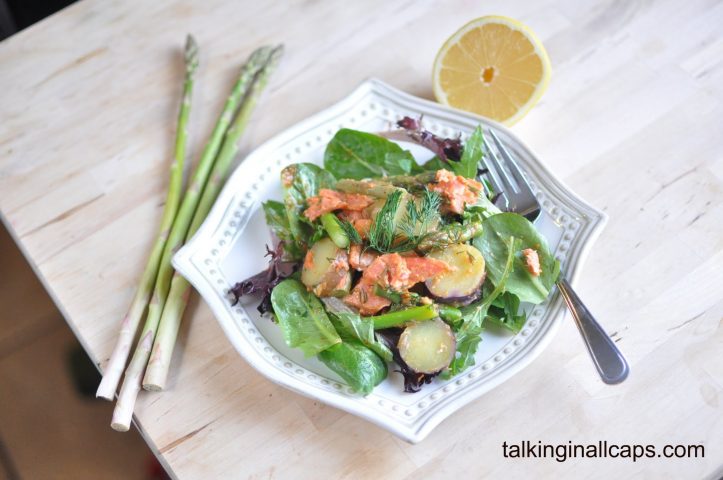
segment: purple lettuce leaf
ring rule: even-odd
[[[462,158],[463,148],[462,142],[460,138],[452,138],[454,139],[440,137],[422,128],[421,117],[417,120],[410,117],[405,117],[397,122],[397,126],[403,129],[408,137],[410,139],[433,152],[444,162],[453,161],[457,161]]]
[[[283,280],[295,273],[298,269],[298,263],[283,260],[284,256],[284,243],[282,240],[273,251],[266,245],[267,252],[265,256],[269,257],[269,264],[268,268],[242,281],[235,284],[230,291],[234,298],[232,305],[236,305],[244,295],[263,294],[261,302],[257,308],[262,315],[269,312],[273,313],[273,309],[270,298],[272,289]]]

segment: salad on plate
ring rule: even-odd
[[[255,294],[262,296],[258,309],[277,323],[288,346],[301,349],[306,356],[315,356],[347,382],[354,391],[365,395],[387,378],[390,368],[402,374],[406,392],[416,392],[436,377],[451,378],[475,364],[475,354],[487,328],[502,328],[517,334],[527,320],[522,303],[539,304],[546,299],[559,274],[560,264],[552,255],[544,238],[524,216],[500,210],[494,203],[500,196],[484,178],[485,141],[479,127],[464,142],[459,138],[442,138],[422,128],[421,121],[406,117],[397,123],[398,130],[377,134],[346,129],[339,130],[326,146],[322,167],[309,163],[292,164],[281,171],[283,201],[269,200],[263,204],[266,221],[276,239],[273,248],[267,247],[269,268],[236,284],[231,291],[236,303],[243,296]],[[422,165],[394,140],[417,143],[433,152],[434,157]]]

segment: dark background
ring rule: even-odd
[[[73,0],[0,0],[0,40],[4,39],[21,30],[67,6],[75,2]]]

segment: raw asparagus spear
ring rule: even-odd
[[[173,272],[170,259],[184,241],[193,215],[199,204],[201,193],[211,171],[225,135],[241,100],[244,98],[256,75],[267,63],[272,50],[270,47],[262,47],[254,52],[247,63],[242,67],[240,75],[227,101],[195,170],[184,197],[164,250],[154,290],[145,324],[136,350],[126,372],[113,415],[111,427],[120,431],[127,431],[130,425],[136,398],[141,386],[141,381],[148,361],[158,325],[168,294]]]
[[[273,51],[268,62],[259,72],[231,127],[228,131],[221,150],[215,163],[213,172],[204,188],[200,203],[194,215],[187,235],[187,239],[194,235],[208,214],[227,178],[231,164],[239,149],[239,141],[258,99],[283,52],[283,46],[278,46]],[[170,363],[182,317],[191,292],[191,287],[187,280],[175,272],[162,315],[150,359],[142,385],[146,390],[161,391],[165,386]]]
[[[167,197],[162,216],[160,229],[130,307],[122,321],[117,341],[95,396],[109,400],[113,399],[143,313],[150,299],[158,271],[162,255],[181,200],[183,173],[188,137],[188,121],[190,112],[195,73],[198,65],[198,47],[193,37],[188,34],[185,49],[185,61],[186,69],[183,92],[177,127],[174,161],[171,166],[171,175]]]

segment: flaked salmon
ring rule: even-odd
[[[344,298],[344,302],[358,309],[362,315],[371,315],[392,304],[389,300],[374,293],[374,286],[399,292],[405,292],[416,284],[441,273],[449,271],[450,267],[443,261],[426,257],[410,256],[402,256],[397,253],[378,255],[363,271],[362,277],[350,294]],[[355,268],[354,263],[360,264],[356,251],[350,251],[350,265]],[[359,249],[359,256],[363,255]]]
[[[349,263],[351,267],[358,271],[362,271],[369,267],[374,260],[378,257],[378,254],[372,251],[363,251],[362,246],[358,244],[352,244],[349,250]]]
[[[522,254],[525,260],[527,270],[534,276],[539,276],[542,272],[538,252],[530,247],[526,249],[522,250]]]
[[[344,193],[328,189],[320,189],[318,196],[310,197],[307,201],[308,207],[303,213],[309,220],[314,221],[323,214],[339,210],[360,211],[365,209],[373,203],[373,198],[362,194]]]
[[[477,181],[457,175],[447,170],[442,169],[437,171],[435,177],[435,182],[428,185],[429,190],[434,191],[440,194],[443,200],[443,209],[451,213],[460,214],[464,211],[465,206],[476,203],[479,196],[483,191],[483,185]]]

